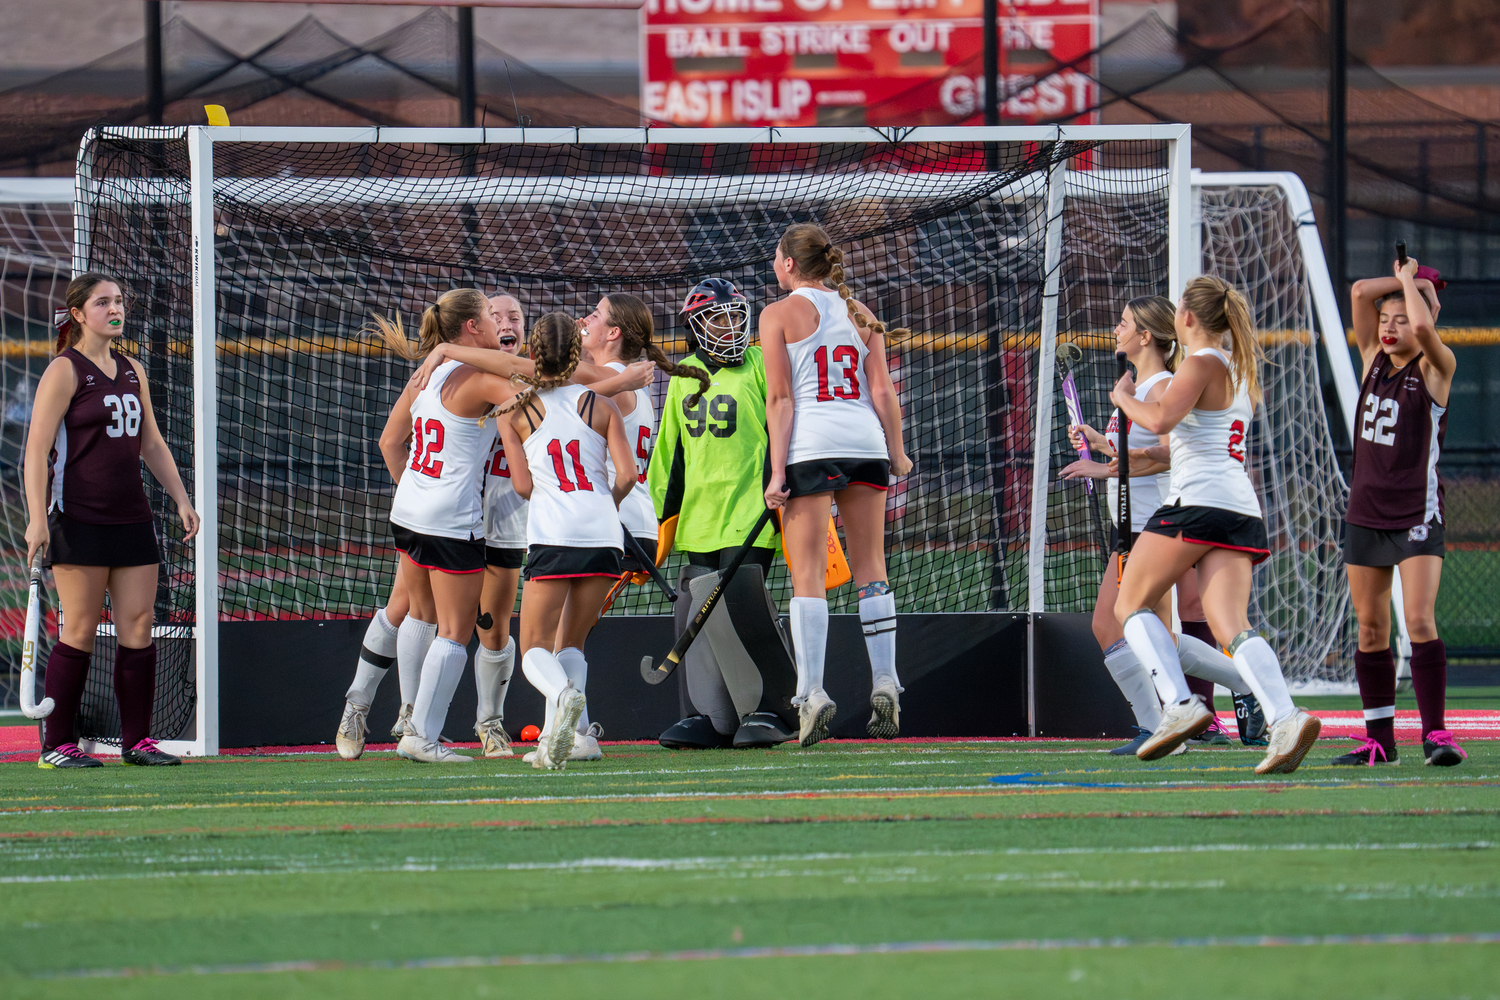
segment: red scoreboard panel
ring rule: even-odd
[[[647,0],[642,10],[643,111],[650,119],[684,125],[895,125],[983,123],[983,0]],[[1093,59],[1078,61],[1098,46],[1100,0],[999,0],[1001,120],[1010,124],[1064,119],[1090,123],[1094,116],[1077,117],[1096,100]]]

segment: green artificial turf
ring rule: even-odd
[[[440,769],[373,752],[355,763],[310,756],[218,758],[171,769],[40,771],[29,764],[0,764],[0,996],[410,996],[413,992],[495,997],[547,990],[630,997],[767,995],[1101,997],[1493,995],[1499,987],[1500,943],[1472,943],[1500,932],[1500,742],[1468,741],[1469,761],[1455,769],[1422,768],[1414,745],[1402,767],[1352,770],[1325,766],[1335,745],[1324,742],[1294,776],[1254,777],[1257,750],[1197,750],[1153,764],[1104,755],[1102,743],[828,743],[804,750],[672,752],[649,746],[606,746],[606,760],[543,774],[513,759]],[[1350,943],[1326,938],[1377,934],[1456,935],[1450,942]],[[1264,936],[1318,939],[1264,948]]]

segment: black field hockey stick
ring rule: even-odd
[[[669,602],[676,602],[678,595],[661,575],[655,563],[654,559],[645,552],[643,547],[630,531],[622,525],[624,542],[627,552],[641,564],[651,579],[661,591]]]
[[[1074,365],[1083,358],[1082,350],[1074,342],[1066,342],[1058,345],[1056,357],[1061,379],[1063,395],[1070,423],[1080,425],[1084,423],[1081,402],[1072,370]],[[1092,478],[1085,478],[1086,495],[1099,552],[1108,556],[1107,535],[1104,531],[1099,503]],[[1085,437],[1078,453],[1081,459],[1088,461],[1092,457]]]
[[[768,507],[757,521],[743,544],[723,571],[717,584],[699,609],[662,663],[653,666],[652,656],[644,657],[641,663],[641,675],[648,684],[657,685],[670,677],[710,616],[737,571],[756,541],[771,519],[773,511]]]
[[[1120,556],[1119,564],[1121,574],[1133,544],[1129,479],[1129,451],[1128,440],[1131,422],[1122,408],[1117,411],[1118,442],[1117,453],[1119,486],[1118,490],[1117,513],[1119,539],[1115,550]],[[1119,366],[1119,376],[1124,377],[1130,370],[1125,352],[1117,352],[1116,356]]]

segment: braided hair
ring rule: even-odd
[[[657,367],[669,375],[697,379],[700,389],[686,399],[687,406],[696,406],[710,386],[709,375],[698,367],[674,364],[653,339],[654,323],[649,309],[641,299],[628,293],[613,293],[604,297],[607,304],[608,324],[621,330],[621,356],[627,363],[635,361],[644,351]]]
[[[833,245],[824,230],[812,223],[795,223],[785,231],[777,247],[777,257],[792,257],[800,273],[810,279],[832,285],[844,301],[850,318],[857,328],[869,328],[896,344],[910,336],[911,330],[904,328],[888,330],[883,322],[869,319],[857,308],[846,280],[843,251]]]
[[[512,382],[529,386],[507,403],[492,410],[481,419],[481,424],[491,416],[498,417],[526,405],[535,397],[536,389],[550,389],[567,383],[574,373],[579,363],[582,350],[582,338],[577,322],[566,313],[555,311],[543,315],[531,329],[527,344],[529,354],[535,366],[536,376],[527,376],[519,373],[511,376]]]

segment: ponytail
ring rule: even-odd
[[[469,320],[476,320],[491,309],[488,300],[478,289],[450,289],[422,312],[418,333],[418,342],[414,344],[407,338],[399,316],[389,320],[380,316],[373,317],[374,332],[378,333],[393,352],[409,361],[425,357],[439,344],[456,340]]]
[[[1244,388],[1254,402],[1258,403],[1263,399],[1257,368],[1266,361],[1263,347],[1256,335],[1248,302],[1240,291],[1217,276],[1205,275],[1190,280],[1183,292],[1183,304],[1209,332],[1228,336],[1231,342],[1231,371],[1236,388]]]
[[[849,317],[856,327],[871,329],[896,344],[910,336],[911,330],[904,328],[888,330],[882,321],[868,319],[857,307],[847,284],[843,251],[834,246],[821,228],[811,223],[797,223],[789,227],[783,235],[777,249],[778,256],[789,256],[794,260],[799,271],[807,278],[831,283],[845,303]]]
[[[708,373],[694,366],[679,365],[671,361],[654,339],[654,323],[649,309],[639,297],[625,293],[614,293],[605,296],[609,324],[621,330],[621,357],[628,363],[637,360],[643,352],[661,370],[669,375],[696,379],[700,390],[685,401],[690,406],[696,406],[711,385]]]

